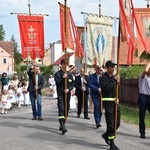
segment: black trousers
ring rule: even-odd
[[[83,92],[81,92],[81,93],[77,95],[78,101],[77,110],[77,114],[80,115],[81,113],[83,102],[84,99],[84,117],[87,117],[88,115],[88,95],[86,91],[83,91]],[[84,92],[84,94],[83,93]]]
[[[58,104],[57,102],[58,110],[58,115],[59,117],[68,116],[68,113],[70,107],[70,93],[67,93],[67,98],[65,103],[65,93],[61,94],[59,92],[58,99]],[[65,110],[66,106],[67,107],[67,111],[66,111]],[[67,114],[64,113],[66,113],[67,112]]]
[[[144,133],[145,135],[145,128],[146,130],[145,123],[145,117],[147,109],[149,109],[150,105],[150,95],[146,95],[142,94],[139,93],[138,106],[139,104],[139,131],[140,133]]]
[[[105,111],[105,116],[107,127],[106,132],[108,136],[108,138],[110,137],[114,137],[115,135],[115,102],[113,101],[104,101],[103,104]],[[119,128],[120,124],[120,109],[118,104],[117,115],[117,129]]]

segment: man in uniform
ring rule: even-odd
[[[115,63],[111,61],[107,61],[105,65],[107,71],[104,73],[101,79],[101,86],[102,98],[103,104],[105,111],[105,117],[107,125],[106,133],[102,134],[102,137],[109,146],[110,144],[110,150],[119,150],[119,148],[115,145],[114,141],[115,135],[115,108],[116,104],[118,105],[119,101],[119,99],[116,100],[116,85],[120,83],[119,76],[114,76],[114,69],[116,64]],[[117,129],[120,125],[120,113],[119,106],[118,106],[117,113]]]
[[[66,120],[65,116],[68,116],[68,113],[70,105],[70,98],[71,94],[70,91],[74,88],[74,84],[73,77],[71,73],[66,71],[66,68],[65,61],[66,60],[62,59],[60,65],[61,63],[61,69],[55,73],[54,78],[56,83],[58,99],[58,115],[60,126],[60,130],[62,131],[62,135],[63,134],[68,131],[67,130],[65,126],[65,122]],[[65,82],[67,80],[67,87],[65,90]],[[67,100],[65,100],[65,93],[67,96],[66,95]],[[67,111],[65,111],[65,109],[67,106]],[[64,113],[68,112],[67,113],[67,114]],[[66,102],[68,103],[65,103]]]

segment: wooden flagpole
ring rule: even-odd
[[[84,112],[84,105],[85,93],[84,94],[85,91],[83,89],[82,94],[82,112]],[[83,80],[83,86],[85,86],[84,82],[85,76],[85,75],[84,73]],[[85,72],[85,69],[84,70]]]
[[[67,9],[66,11],[67,7],[66,9],[67,5],[67,0],[64,0],[65,5],[64,18],[64,24],[65,30],[64,28],[65,32],[65,38],[67,34],[67,28],[66,23],[67,19],[66,21],[66,15]],[[67,120],[68,108],[68,103],[67,105],[68,100],[67,93],[65,93],[65,120]],[[67,73],[67,64],[68,66],[67,62],[68,64],[67,59],[67,51],[66,42],[66,38],[64,39],[65,41],[65,73]],[[67,88],[67,78],[65,78],[65,91]]]
[[[119,72],[119,68],[120,54],[120,31],[121,33],[120,28],[120,19],[119,17],[119,21],[118,34],[118,39],[117,52],[117,68],[116,73],[118,76]],[[120,85],[116,84],[116,95],[115,108],[115,120],[114,118],[115,124],[115,135],[116,137],[117,124],[118,110],[117,112],[118,108],[118,103],[117,105],[118,98],[118,94],[119,86]]]
[[[102,93],[100,93],[100,112],[103,113],[103,104],[102,97]],[[101,16],[101,8],[102,4],[101,6],[101,0],[99,0],[99,6],[98,4],[99,8],[99,19]]]

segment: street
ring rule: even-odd
[[[82,113],[81,118],[76,118],[76,110],[71,110],[66,125],[68,132],[63,136],[59,130],[59,126],[57,112],[57,100],[49,97],[47,94],[43,98],[43,121],[31,120],[32,118],[31,106],[23,106],[22,109],[14,108],[6,114],[0,114],[0,150],[64,150],[76,150],[80,149],[85,150],[108,150],[109,148],[104,141],[101,136],[106,130],[104,114],[102,117],[102,128],[96,129],[94,121],[93,114],[89,113],[90,120],[85,120]],[[121,122],[121,126],[117,132],[117,137],[115,140],[116,145],[122,150],[150,150],[150,131],[147,130],[146,139],[139,138],[138,125],[134,125]]]

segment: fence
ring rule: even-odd
[[[121,98],[120,99],[120,103],[124,103],[130,106],[137,106],[138,104],[138,79],[121,79],[120,90],[120,94]]]

